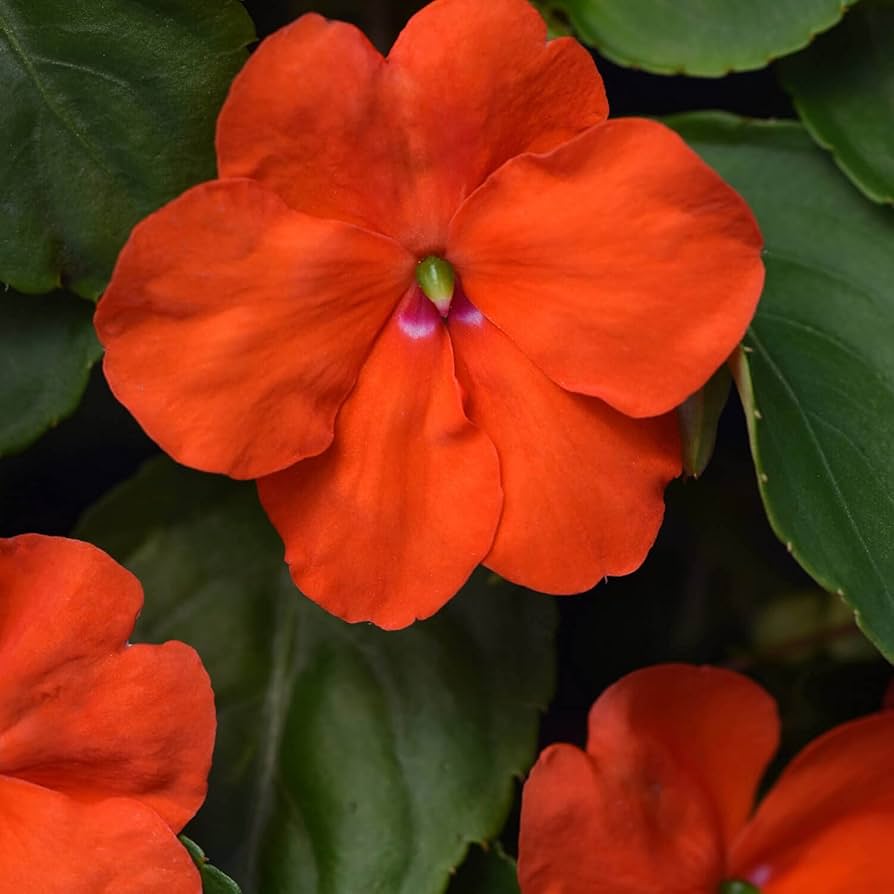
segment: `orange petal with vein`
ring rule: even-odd
[[[502,501],[497,458],[492,444],[465,416],[446,329],[433,306],[414,288],[383,332],[361,374],[358,384],[339,416],[334,444],[326,453],[259,481],[261,502],[286,544],[286,555],[294,580],[304,593],[332,613],[348,621],[369,620],[386,629],[397,629],[434,613],[456,593],[490,549]]]
[[[179,832],[204,800],[215,734],[215,713],[210,681],[195,650],[176,641],[159,646],[126,644],[142,602],[142,588],[133,576],[104,553],[86,543],[61,538],[27,535],[0,541],[0,589],[5,604],[0,634],[0,776],[15,776],[88,802],[116,796],[128,796],[153,808],[172,829]]]
[[[56,894],[201,894],[202,882],[190,856],[171,830],[151,808],[131,799],[114,798],[87,804],[21,780],[0,777],[0,814],[4,818],[0,835],[0,876],[8,892]]]
[[[523,155],[507,163],[464,203],[451,223],[448,251],[471,301],[558,384],[572,391],[599,397],[623,413],[637,417],[656,416],[673,409],[704,384],[742,338],[755,310],[764,279],[760,234],[747,204],[670,129],[652,121],[620,118],[592,128],[547,155]]]
[[[564,391],[539,370],[497,329],[469,306],[467,313],[453,313],[449,326],[457,357],[458,375],[468,394],[468,415],[494,441],[500,460],[504,507],[494,544],[484,564],[508,579],[546,593],[572,593],[586,591],[605,576],[630,573],[641,564],[654,540],[664,515],[663,489],[681,470],[678,428],[673,416],[639,421],[626,417],[596,399]]]
[[[546,40],[546,27],[537,12],[524,0],[435,0],[412,17],[385,60],[357,28],[308,14],[264,41],[235,80],[219,119],[217,145],[221,177],[252,176],[280,194],[292,207],[320,216],[349,221],[392,236],[420,256],[443,249],[448,222],[463,199],[505,161],[524,151],[545,152],[607,116],[607,105],[602,82],[588,53],[572,39]]]
[[[763,800],[751,824],[734,849],[732,858],[733,870],[742,877],[756,879],[766,894],[796,894],[817,890],[825,894],[873,894],[894,889],[894,864],[887,857],[894,825],[894,774],[892,770],[892,744],[894,740],[894,712],[887,711],[839,726],[809,744],[786,768]]]
[[[415,260],[392,240],[339,222],[321,220],[293,211],[278,196],[250,180],[229,180],[197,186],[137,225],[122,253],[96,315],[97,332],[106,349],[104,371],[112,390],[165,452],[186,465],[239,478],[257,478],[324,450],[332,441],[336,412],[350,391],[376,337],[413,277]]]
[[[718,669],[676,665],[660,665],[631,673],[603,693],[591,709],[586,753],[567,745],[546,749],[524,785],[519,870],[523,894],[639,894],[648,890],[672,894],[709,894],[727,877],[726,857],[729,845],[745,824],[759,780],[777,745],[779,725],[774,702],[764,690],[741,675]]]

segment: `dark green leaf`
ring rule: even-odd
[[[438,894],[470,843],[498,833],[513,799],[513,777],[525,771],[533,757],[540,709],[552,688],[554,603],[479,574],[436,618],[393,634],[365,625],[352,626],[330,616],[297,593],[284,570],[281,545],[259,507],[252,486],[184,471],[165,460],[155,462],[95,508],[81,526],[80,535],[110,551],[138,574],[146,587],[146,604],[136,636],[153,641],[177,637],[197,646],[212,676],[219,713],[219,737],[208,803],[190,830],[247,890],[273,894]]]
[[[731,382],[731,378],[728,367],[724,364],[697,393],[693,395],[678,408],[678,417],[682,441],[683,467],[686,474],[695,477],[700,476],[707,466],[713,454],[720,417],[728,398]]]
[[[104,287],[117,253],[133,225],[141,218],[194,183],[215,176],[213,136],[215,118],[231,80],[245,59],[245,47],[253,38],[251,22],[238,0],[109,0],[0,0],[0,195],[0,279],[28,293],[51,291],[62,283],[82,296],[96,298]]]
[[[27,446],[46,430],[74,411],[86,386],[90,369],[101,353],[92,325],[93,306],[84,301],[60,292],[40,297],[23,296],[11,290],[5,291],[0,286],[0,457],[16,452]]]
[[[507,856],[497,847],[486,851],[476,847],[470,850],[469,855],[451,883],[448,894],[519,894],[519,887],[517,879],[515,862]]]
[[[738,365],[737,379],[744,405],[764,503],[775,531],[806,570],[825,588],[845,597],[855,610],[862,629],[889,658],[894,658],[894,329],[894,211],[866,201],[796,123],[757,123],[711,113],[681,116],[672,122],[694,148],[746,197],[759,219],[766,241],[767,286]]]
[[[181,835],[180,840],[186,848],[200,872],[202,880],[203,894],[241,894],[239,887],[235,882],[222,872],[210,864],[201,848],[194,842],[184,835]]]
[[[811,134],[822,146],[831,149],[839,165],[864,193],[876,201],[894,202],[894,0],[863,0],[845,19],[841,25],[819,39],[805,51],[783,62],[780,69],[784,85],[792,95],[798,112]]]
[[[840,20],[846,7],[856,0],[772,0],[591,0],[553,0],[552,5],[566,10],[581,38],[615,62],[661,74],[685,74],[705,76],[721,76],[730,72],[762,68],[775,58],[803,48],[816,34],[833,26]]]

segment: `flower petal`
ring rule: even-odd
[[[448,221],[462,200],[506,160],[524,151],[546,151],[607,116],[607,104],[601,80],[588,53],[570,38],[546,42],[546,26],[526,0],[437,0],[412,17],[386,61],[356,28],[309,14],[264,41],[234,82],[219,119],[217,145],[221,177],[252,176],[278,192],[296,209],[362,225],[396,238],[421,256],[443,248]]]
[[[521,894],[643,894],[650,891],[665,894],[706,894],[713,889],[723,862],[710,809],[696,789],[687,787],[686,780],[678,782],[672,770],[656,766],[661,778],[644,783],[637,778],[627,779],[584,752],[570,745],[554,745],[542,752],[523,789],[518,870]]]
[[[760,234],[746,203],[667,127],[647,120],[621,119],[596,126],[547,155],[518,157],[499,170],[461,207],[451,224],[447,256],[455,266],[471,301],[555,381],[569,390],[599,397],[629,416],[653,416],[668,412],[703,385],[739,342],[756,308],[763,281]]]
[[[217,181],[198,186],[143,221],[130,235],[96,315],[97,332],[106,349],[104,370],[112,390],[162,448],[183,464],[240,478],[258,477],[325,450],[332,440],[335,415],[353,385],[374,340],[414,275],[414,259],[393,241],[338,222],[324,221],[292,211],[275,195],[251,180]]]
[[[370,620],[384,629],[398,629],[434,613],[455,594],[491,547],[502,500],[497,459],[492,443],[464,415],[459,387],[454,377],[452,352],[446,330],[433,306],[414,288],[379,338],[354,390],[338,417],[335,443],[326,453],[258,482],[261,501],[286,544],[286,558],[297,586],[321,606],[348,621]]]
[[[810,744],[790,763],[762,802],[754,818],[736,846],[732,858],[733,872],[744,878],[755,878],[767,894],[797,894],[808,891],[819,891],[823,894],[867,894],[894,889],[894,865],[887,857],[894,820],[894,775],[891,771],[894,736],[894,713],[887,711],[839,726]]]
[[[664,513],[663,490],[681,469],[678,429],[673,416],[637,421],[620,414],[598,400],[564,391],[537,369],[500,331],[468,305],[468,312],[454,312],[450,318],[450,329],[457,357],[457,374],[468,395],[467,410],[472,421],[486,432],[498,449],[505,502],[494,545],[484,564],[506,578],[542,592],[571,593],[587,590],[606,575],[626,574],[638,568],[653,543]]]
[[[187,852],[168,827],[154,811],[137,801],[117,798],[86,804],[21,780],[0,777],[0,877],[9,892],[39,892],[43,894],[146,894],[151,891],[169,894],[201,894],[202,886],[199,874]]]
[[[778,721],[772,698],[745,677],[724,670],[665,664],[632,673],[604,692],[591,709],[587,753],[564,745],[546,749],[524,789],[519,867],[523,894],[639,894],[650,890],[673,894],[702,894],[715,889],[724,876],[726,846],[746,820],[758,780],[778,741]]]
[[[171,642],[161,646],[124,646],[142,602],[142,590],[136,578],[105,554],[88,544],[62,538],[28,535],[0,541],[0,588],[5,602],[0,634],[0,775],[19,777],[86,802],[123,794],[147,804],[177,832],[190,819],[204,799],[215,730],[213,697],[208,677],[197,654],[183,643]]]
[[[120,649],[128,639],[143,603],[142,587],[135,577],[96,547],[76,540],[32,534],[0,540],[0,591],[3,595],[3,610],[0,617],[0,729],[5,728],[9,717],[15,715],[15,698],[33,698],[28,691],[48,670],[84,656],[104,655]]]
[[[842,818],[803,841],[797,852],[787,855],[795,861],[785,866],[758,865],[754,871],[755,879],[765,878],[767,872],[772,873],[769,881],[764,882],[760,889],[763,894],[878,894],[894,891],[894,866],[889,858],[892,836],[892,814],[890,809],[876,814],[858,815]]]

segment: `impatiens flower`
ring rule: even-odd
[[[894,891],[894,864],[890,852],[894,826],[894,712],[887,711],[840,726],[814,741],[789,764],[752,814],[757,785],[778,745],[779,723],[773,698],[744,676],[718,669],[668,664],[634,672],[604,692],[591,709],[586,752],[567,744],[547,747],[532,771],[523,791],[519,864],[522,894],[877,894]]]
[[[215,712],[209,680],[195,651],[181,643],[129,646],[127,640],[143,601],[139,581],[105,554],[85,543],[53,537],[26,535],[0,541],[0,886],[7,891],[64,894],[200,894],[202,886],[197,869],[176,836],[204,800],[215,731]]]
[[[642,563],[662,520],[664,486],[680,472],[680,446],[672,410],[700,387],[736,346],[753,314],[763,281],[759,232],[745,203],[669,129],[647,120],[609,120],[602,83],[589,54],[571,38],[547,41],[544,23],[526,0],[435,0],[412,19],[384,59],[354,27],[309,14],[265,40],[236,79],[220,116],[216,138],[220,179],[198,186],[139,224],[124,249],[96,318],[109,385],[147,431],[175,460],[200,469],[258,481],[261,501],[284,541],[292,576],[304,593],[340,617],[395,629],[437,611],[480,563],[515,582],[549,593],[583,592],[605,576],[629,573]]]

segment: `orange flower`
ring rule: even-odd
[[[84,542],[28,534],[0,541],[0,875],[6,891],[48,894],[147,894],[201,894],[199,873],[176,836],[204,800],[215,730],[213,698],[208,678],[195,651],[181,643],[129,646],[126,642],[143,602],[139,581],[103,553]]]
[[[829,894],[877,894],[894,890],[894,866],[889,851],[894,830],[893,713],[888,711],[840,726],[813,742],[787,767],[749,820],[758,783],[779,742],[779,723],[773,698],[746,677],[725,670],[668,664],[632,673],[603,693],[590,712],[587,751],[568,745],[553,745],[542,753],[523,789],[519,869],[522,894]]]
[[[549,593],[574,593],[639,567],[661,524],[664,486],[680,472],[680,449],[671,410],[702,385],[738,343],[754,311],[763,280],[759,232],[745,203],[669,129],[647,120],[605,121],[608,103],[590,55],[572,39],[546,41],[544,24],[525,0],[436,0],[412,18],[385,60],[354,27],[308,14],[263,42],[234,83],[218,123],[219,180],[195,188],[138,225],[123,251],[96,318],[110,387],[156,441],[180,463],[238,478],[259,479],[260,499],[284,540],[294,580],[307,595],[346,620],[397,628],[436,612],[480,562],[509,579]]]

